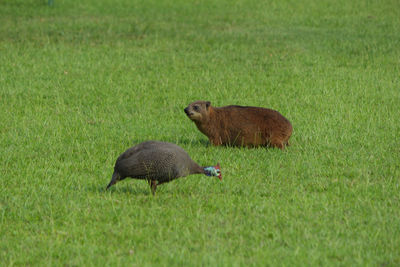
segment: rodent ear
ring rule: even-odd
[[[210,101],[206,101],[206,108],[208,109],[210,107],[211,103]]]

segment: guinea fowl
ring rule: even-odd
[[[147,180],[151,188],[152,193],[154,196],[157,186],[163,183],[168,182],[180,177],[184,177],[193,174],[204,174],[208,176],[216,176],[222,181],[222,177],[219,163],[215,166],[202,167],[192,160],[186,151],[180,147],[172,143],[157,141],[146,141],[130,148],[120,155],[116,161],[112,178],[106,189],[118,182],[128,177]]]

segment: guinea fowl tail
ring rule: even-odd
[[[112,178],[106,189],[106,190],[120,180],[120,174],[118,172],[114,172],[112,176]]]

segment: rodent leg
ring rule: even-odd
[[[222,145],[222,141],[221,138],[209,138],[210,143],[215,146],[217,146]]]
[[[272,137],[270,140],[270,146],[272,147],[276,147],[282,150],[284,149],[284,145],[280,138],[276,138]]]

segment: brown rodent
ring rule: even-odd
[[[199,130],[209,138],[211,144],[216,146],[220,145],[253,147],[260,146],[267,146],[276,147],[282,149],[289,145],[288,141],[292,133],[292,126],[288,119],[287,119],[277,111],[270,109],[258,107],[232,105],[221,107],[212,107],[210,101],[197,101],[188,105],[184,110],[186,114],[196,125]]]

